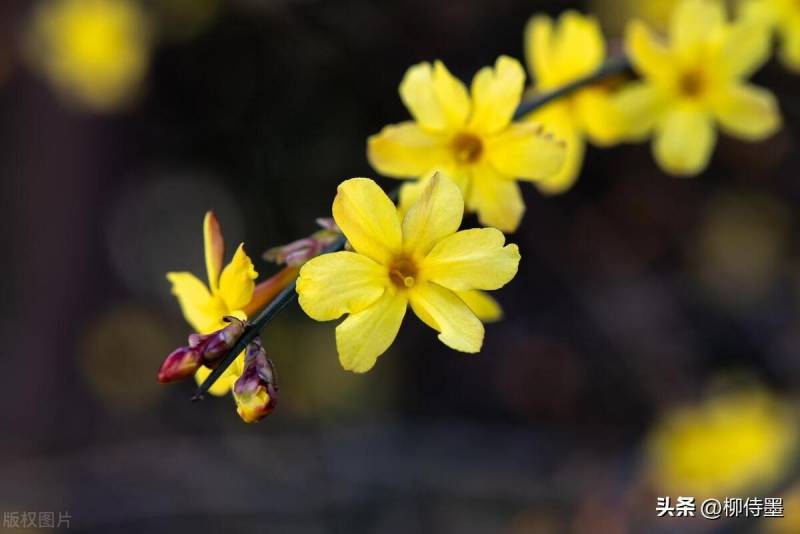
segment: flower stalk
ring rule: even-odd
[[[296,279],[286,287],[246,325],[242,334],[238,341],[219,362],[213,370],[196,390],[191,400],[196,401],[202,400],[205,394],[214,383],[233,362],[236,358],[284,308],[297,297],[296,286]],[[622,75],[630,72],[631,67],[627,57],[621,55],[609,59],[603,66],[593,73],[569,83],[552,91],[538,94],[527,100],[523,100],[515,111],[514,118],[520,118],[558,99],[568,95],[580,89],[615,76]],[[340,236],[323,250],[322,254],[336,252],[344,249],[347,240],[344,236]],[[399,193],[399,188],[389,194],[389,198],[396,199]]]

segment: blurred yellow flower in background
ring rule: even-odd
[[[466,202],[467,209],[477,213],[481,223],[510,233],[518,227],[525,208],[516,178],[533,181],[548,179],[560,170],[566,156],[563,144],[552,139],[537,125],[529,123],[511,123],[524,88],[525,73],[519,61],[502,55],[493,66],[481,69],[475,76],[469,93],[464,85],[449,72],[442,62],[416,64],[408,70],[399,88],[401,98],[415,120],[388,126],[368,139],[368,157],[371,164],[378,172],[390,177],[417,179],[416,185],[404,185],[400,200],[402,206],[410,206],[419,196],[427,184],[422,178],[440,170],[458,185]]]
[[[760,524],[760,528],[757,532],[764,534],[797,534],[800,530],[800,486],[795,485],[784,492],[781,492],[784,506],[784,514],[779,521],[765,521]]]
[[[555,24],[551,18],[546,16],[535,16],[528,22],[525,32],[525,46],[528,69],[534,81],[534,91],[538,93],[551,91],[592,73],[602,66],[606,58],[605,42],[597,20],[569,10],[561,16]],[[571,187],[580,173],[585,149],[584,135],[597,145],[608,146],[617,140],[618,117],[610,95],[609,85],[596,84],[585,88],[559,99],[528,115],[526,119],[543,124],[545,128],[566,143],[566,162],[559,172],[535,183],[545,193],[560,193]]]
[[[791,461],[797,446],[797,422],[789,407],[764,389],[755,385],[714,395],[701,404],[686,407],[670,413],[652,430],[647,443],[648,466],[655,483],[664,491],[685,495],[722,496],[741,494],[746,491],[762,489],[778,481]]]
[[[626,48],[634,68],[643,79],[630,84],[619,93],[617,101],[623,116],[624,136],[629,140],[640,141],[652,136],[654,156],[661,167],[668,173],[683,176],[695,175],[706,169],[716,142],[716,124],[726,133],[750,141],[762,140],[776,132],[782,123],[776,100],[771,92],[748,83],[746,79],[768,59],[770,50],[768,37],[761,24],[743,18],[733,23],[727,21],[723,4],[715,0],[683,0],[672,15],[669,43],[662,42],[643,22],[634,21],[629,24],[626,34]]]
[[[789,68],[795,71],[800,71],[800,3],[796,0],[743,0],[741,8],[742,17],[764,25],[768,28],[775,31],[780,42],[779,55],[782,62]]]
[[[424,190],[401,220],[394,204],[375,182],[366,178],[354,178],[341,183],[333,204],[333,217],[354,250],[322,255],[310,260],[302,267],[297,284],[300,306],[313,320],[328,321],[350,314],[336,329],[337,349],[342,366],[347,370],[362,373],[370,370],[395,339],[409,304],[417,316],[429,326],[439,332],[439,339],[448,346],[461,352],[474,353],[481,349],[484,335],[483,324],[455,292],[499,289],[516,275],[520,256],[516,245],[506,245],[503,233],[493,227],[458,231],[463,217],[464,203],[460,190],[452,181],[438,174],[428,179]]]
[[[111,111],[128,102],[140,86],[148,68],[151,40],[148,18],[139,4],[131,0],[47,0],[39,4],[34,11],[27,37],[28,52],[33,63],[65,97],[95,111]]]
[[[242,243],[237,249],[230,263],[223,269],[224,253],[224,240],[218,221],[212,212],[208,212],[204,219],[204,237],[206,265],[209,285],[207,286],[190,272],[169,272],[166,277],[172,284],[172,292],[177,297],[184,316],[197,333],[206,334],[222,329],[226,324],[223,318],[227,316],[233,316],[243,320],[247,319],[246,309],[253,298],[255,290],[255,280],[258,274],[255,270],[252,262],[245,252]],[[243,371],[243,352],[236,359],[213,385],[209,391],[215,395],[224,395]],[[212,372],[206,367],[200,367],[195,376],[196,380],[200,383]]]

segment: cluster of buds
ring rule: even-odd
[[[218,366],[223,357],[235,346],[244,332],[247,324],[235,317],[229,316],[224,318],[228,323],[225,327],[209,334],[191,334],[188,339],[188,346],[178,348],[167,356],[158,373],[158,380],[162,383],[174,382],[191,377],[203,365],[212,369]],[[277,390],[276,375],[273,363],[269,360],[259,338],[256,337],[247,345],[243,371],[233,386],[233,395],[240,417],[246,422],[250,423],[259,421],[271,413],[277,403]]]
[[[332,218],[319,218],[315,221],[322,229],[307,237],[282,246],[272,248],[263,253],[263,259],[280,265],[285,265],[289,267],[299,267],[309,260],[321,254],[326,248],[334,243],[343,234]]]
[[[160,368],[158,375],[159,382],[166,383],[182,380],[192,376],[203,365],[212,368],[216,367],[220,360],[235,344],[244,332],[246,323],[235,317],[227,316],[223,319],[229,324],[220,330],[204,335],[193,333],[188,337],[188,346],[178,348],[167,357]]]
[[[243,421],[250,423],[258,421],[271,413],[277,403],[277,390],[276,375],[273,363],[268,358],[259,338],[257,337],[247,346],[243,373],[236,381],[233,387],[233,395],[237,405],[237,411]]]
[[[262,254],[265,260],[284,266],[282,270],[255,286],[250,302],[240,310],[247,316],[257,313],[296,278],[299,268],[309,260],[323,253],[328,248],[342,238],[342,233],[333,220],[320,218],[316,223],[322,228],[310,236],[283,246],[273,248]],[[170,383],[191,377],[203,366],[212,369],[217,368],[228,353],[235,347],[247,328],[247,323],[235,317],[223,317],[228,324],[221,329],[209,334],[193,334],[189,336],[188,345],[175,350],[165,359],[158,373],[159,383]],[[274,366],[268,358],[259,338],[255,337],[246,345],[243,371],[233,384],[232,394],[237,406],[238,415],[246,422],[256,422],[269,415],[277,403],[277,388]],[[218,224],[211,213],[211,225]]]

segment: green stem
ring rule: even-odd
[[[236,344],[211,372],[205,380],[197,389],[191,400],[195,401],[202,400],[204,395],[209,389],[253,339],[292,301],[296,298],[296,279],[278,294],[249,324]],[[630,64],[626,57],[620,56],[609,60],[595,72],[552,91],[539,94],[528,100],[521,102],[515,113],[514,118],[520,118],[559,98],[566,96],[579,89],[610,77],[622,74],[630,70]],[[323,251],[323,254],[342,250],[347,242],[343,236]],[[397,198],[399,189],[395,189],[390,195],[393,199]]]

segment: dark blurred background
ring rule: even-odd
[[[533,13],[592,8],[611,32],[646,2],[451,1],[167,0],[140,3],[151,25],[146,72],[126,104],[98,109],[61,90],[33,65],[26,42],[37,1],[7,0],[0,5],[0,169],[3,211],[0,340],[0,511],[68,511],[75,532],[485,533],[762,532],[764,522],[687,520],[681,523],[655,518],[655,495],[667,495],[647,473],[646,438],[673,407],[702,401],[720,380],[758,384],[782,403],[790,403],[800,387],[798,204],[800,197],[798,142],[800,78],[771,62],[755,79],[778,94],[785,120],[783,132],[761,144],[722,139],[709,170],[697,179],[671,179],[656,168],[647,145],[590,150],[578,185],[562,197],[545,197],[526,185],[527,215],[514,237],[524,255],[518,277],[497,295],[507,319],[488,327],[483,353],[468,357],[441,346],[434,333],[410,315],[389,353],[365,377],[341,371],[335,354],[333,324],[313,323],[293,305],[264,333],[265,344],[279,371],[282,398],[275,413],[256,426],[241,423],[229,396],[191,405],[192,383],[163,387],[154,380],[160,361],[190,333],[164,276],[171,269],[204,274],[201,223],[205,210],[215,209],[230,247],[243,240],[262,275],[275,268],[257,259],[263,249],[310,234],[315,217],[328,215],[336,186],[343,178],[374,175],[365,158],[366,137],[408,116],[396,92],[406,68],[422,60],[442,59],[463,81],[504,53],[523,59],[523,26]],[[793,468],[777,457],[783,481],[751,495],[768,495],[791,487]]]

